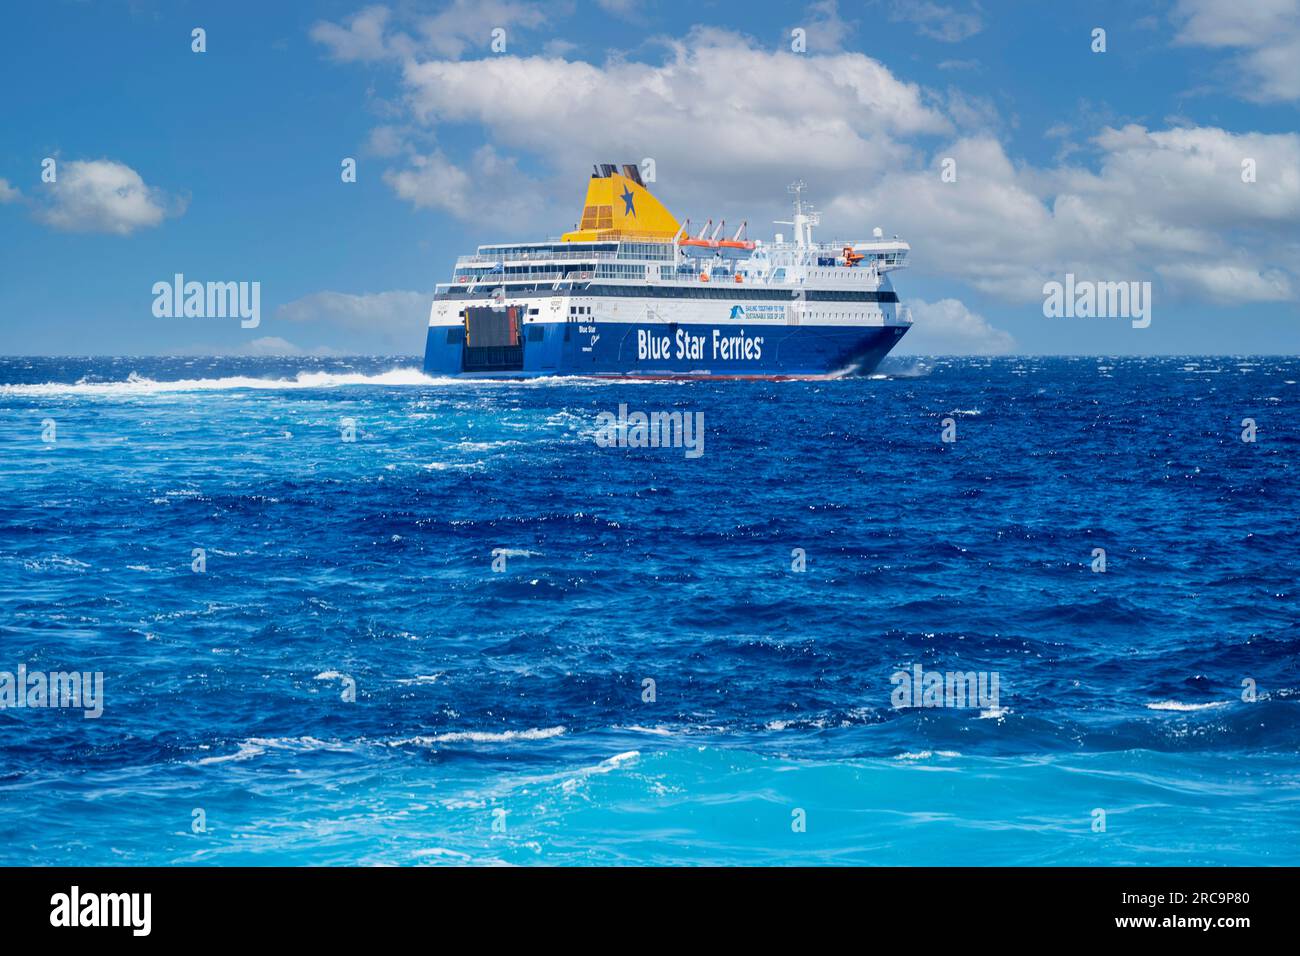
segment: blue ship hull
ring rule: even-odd
[[[564,375],[650,377],[798,378],[870,373],[901,338],[909,326],[757,326],[742,330],[734,326],[612,323],[529,322],[519,345],[468,349],[461,326],[431,326],[428,331],[423,369],[431,376],[491,376],[522,377]]]

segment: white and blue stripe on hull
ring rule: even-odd
[[[551,296],[508,297],[498,308],[513,306],[519,309],[521,346],[496,352],[466,349],[462,309],[488,307],[488,299],[463,294],[440,297],[434,302],[426,345],[424,369],[429,375],[502,376],[573,375],[647,377],[809,377],[870,373],[911,325],[897,320],[897,298],[891,291],[827,300],[814,293],[805,301],[739,298],[737,289],[728,289],[727,300],[627,295],[573,293]]]

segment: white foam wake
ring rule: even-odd
[[[132,373],[122,382],[95,382],[23,384],[0,385],[0,396],[33,397],[73,396],[115,398],[167,393],[238,390],[298,390],[361,386],[401,387],[442,385],[465,381],[448,377],[433,378],[414,368],[395,368],[386,372],[375,374],[340,372],[300,372],[293,378],[261,378],[249,376],[234,376],[206,379],[155,380]]]

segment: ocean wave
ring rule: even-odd
[[[562,793],[571,794],[590,780],[628,768],[638,763],[642,757],[641,751],[633,750],[619,753],[604,759],[596,764],[546,774],[525,776],[507,785],[503,792],[514,790],[527,791],[529,787],[559,784]]]

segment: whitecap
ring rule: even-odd
[[[449,743],[503,743],[521,740],[541,740],[556,737],[566,733],[566,728],[562,726],[543,728],[536,728],[520,731],[461,731],[432,735],[423,735],[391,741],[390,746],[414,745],[421,746]]]
[[[1222,701],[1193,704],[1170,700],[1146,704],[1147,709],[1159,711],[1190,712],[1221,708],[1228,706],[1229,702]]]
[[[277,750],[307,752],[319,750],[336,751],[348,751],[353,749],[352,745],[337,741],[330,742],[307,736],[292,738],[248,738],[240,743],[236,753],[203,758],[196,762],[200,765],[207,765],[235,761],[244,761],[261,755],[270,750]]]
[[[634,733],[640,733],[666,737],[673,736],[675,732],[668,728],[661,726],[649,727],[638,725],[630,725],[628,726],[619,726],[612,728],[615,730]]]

